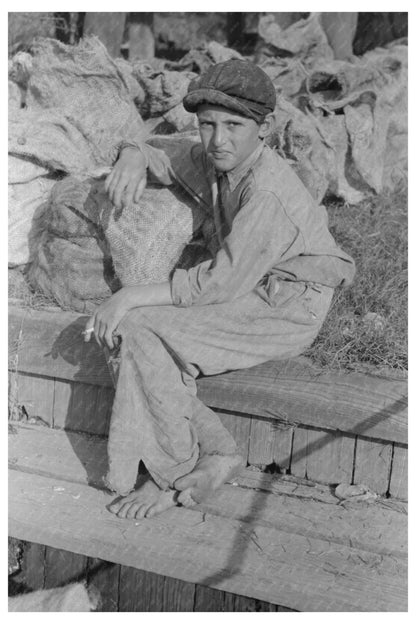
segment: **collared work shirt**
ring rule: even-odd
[[[219,185],[215,170],[206,156],[202,146],[187,138],[173,140],[155,137],[140,147],[147,158],[149,179],[165,185],[178,181],[206,211],[207,219],[204,229],[204,237],[213,257],[188,270],[176,269],[171,280],[172,297],[175,305],[183,306],[212,304],[233,300],[258,288],[266,295],[277,288],[279,280],[311,282],[331,287],[350,284],[356,269],[352,258],[341,250],[328,230],[326,209],[316,203],[303,184],[288,164],[267,146],[262,145],[233,171],[226,174],[224,182],[227,188],[219,195]]]

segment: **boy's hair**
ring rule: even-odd
[[[267,114],[273,112],[276,104],[276,95],[274,86],[267,74],[259,67],[250,61],[233,59],[211,66],[205,73],[191,81],[188,87],[188,92],[183,101],[184,108],[190,112],[196,112],[201,104],[211,104],[220,106],[246,117],[253,119],[259,124],[263,122]]]

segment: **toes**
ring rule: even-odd
[[[184,476],[177,479],[174,484],[175,489],[182,491],[195,485],[197,481],[197,479],[194,472],[189,474]]]
[[[149,505],[141,504],[140,504],[135,514],[135,518],[138,519],[142,519],[146,517],[146,512],[149,508]]]
[[[146,518],[150,518],[176,505],[177,505],[177,492],[173,490],[168,490],[170,491],[163,492],[159,498],[160,499],[150,506],[145,515]]]
[[[136,514],[142,505],[141,503],[132,503],[127,510],[126,516],[125,517],[129,519],[131,519],[137,517]]]
[[[187,489],[179,493],[177,500],[178,502],[179,503],[188,508],[195,506],[197,503],[192,497],[192,493],[191,489]]]
[[[132,505],[132,504],[128,502],[124,502],[116,513],[116,515],[120,518],[126,518],[127,516],[127,514],[130,509]]]
[[[122,500],[111,504],[107,507],[110,512],[114,514],[117,514],[119,510],[120,510],[124,503],[124,501]]]

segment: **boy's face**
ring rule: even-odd
[[[214,105],[204,104],[199,107],[197,114],[201,139],[205,152],[218,171],[225,172],[230,172],[246,159],[259,145],[266,132],[263,124],[258,124],[252,119],[247,118],[227,109]]]

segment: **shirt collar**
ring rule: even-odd
[[[229,186],[232,193],[246,174],[252,167],[257,160],[260,155],[262,151],[264,146],[262,141],[261,144],[241,163],[231,171],[227,172],[226,175],[228,179]]]
[[[246,159],[230,172],[224,173],[216,171],[211,161],[204,155],[208,176],[212,183],[220,176],[226,176],[229,183],[230,191],[233,192],[239,183],[257,160],[261,153],[264,147],[263,141]]]

